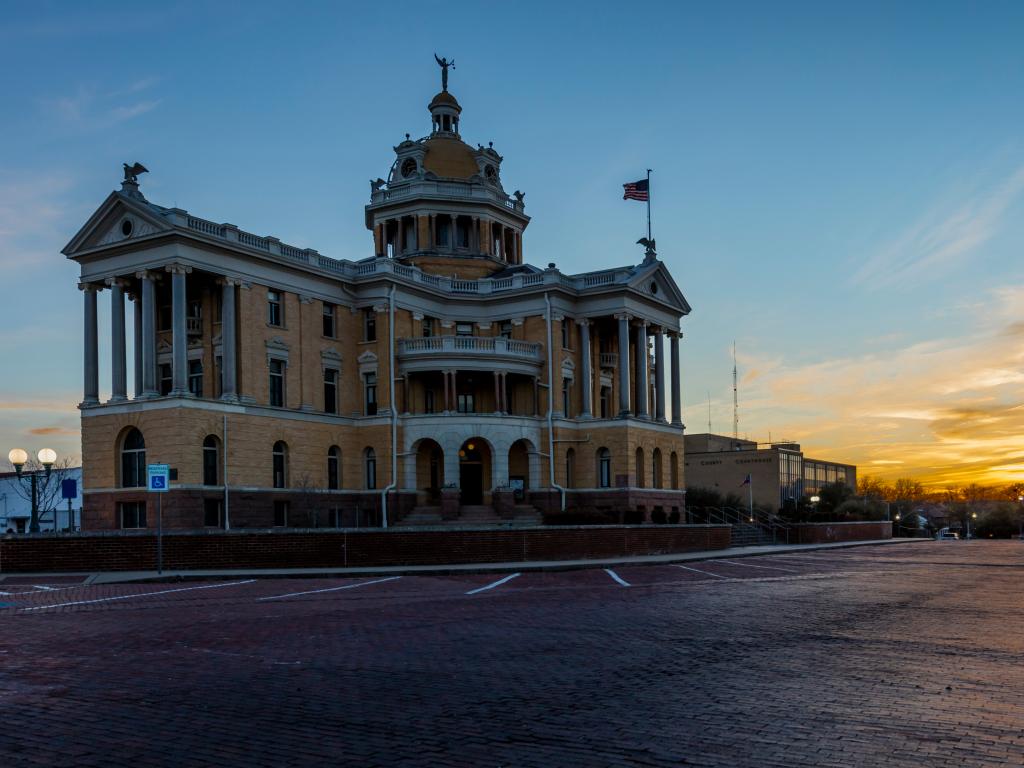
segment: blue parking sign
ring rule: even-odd
[[[169,489],[169,481],[170,467],[166,464],[149,464],[147,467],[147,489],[151,492],[167,492]]]
[[[69,500],[73,500],[77,498],[77,483],[76,479],[63,479],[61,483],[62,495],[62,499]]]

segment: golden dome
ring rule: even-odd
[[[461,107],[453,95],[444,90],[435,95],[428,106],[429,111],[433,109],[437,106],[444,105],[448,105],[454,107],[457,111],[461,112]]]
[[[425,140],[424,145],[427,150],[422,162],[424,169],[444,178],[467,179],[479,173],[479,168],[475,159],[473,151],[467,144],[454,137],[437,135]]]

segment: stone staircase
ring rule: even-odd
[[[460,507],[459,517],[451,520],[444,520],[439,506],[418,506],[395,525],[401,527],[424,526],[439,526],[460,527],[465,526],[498,527],[542,525],[543,519],[539,511],[531,505],[521,504],[515,506],[513,518],[509,519],[500,517],[490,505],[464,505]]]

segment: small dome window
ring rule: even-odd
[[[414,175],[417,171],[417,166],[416,161],[412,158],[408,158],[401,164],[401,174],[403,178],[408,178]]]
[[[129,219],[124,219],[121,225],[121,232],[124,237],[130,237],[133,231],[133,222]]]

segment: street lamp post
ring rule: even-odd
[[[38,501],[38,481],[39,471],[29,471],[31,490],[31,514],[29,532],[36,533],[40,532]],[[28,453],[19,447],[9,451],[8,458],[20,480],[24,476],[23,469],[28,460]],[[42,448],[37,455],[38,462],[44,467],[45,477],[48,481],[51,474],[53,466],[57,458],[56,452],[48,448]],[[56,531],[56,518],[53,524]]]
[[[977,520],[977,512],[971,512],[967,519],[967,533],[966,537],[969,541],[971,538],[971,520]]]

